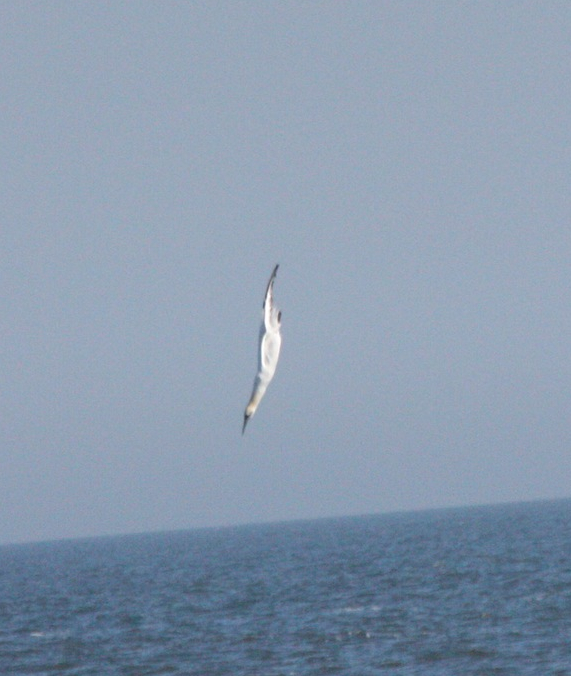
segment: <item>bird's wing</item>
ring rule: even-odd
[[[266,330],[270,329],[271,327],[270,321],[272,313],[273,303],[273,286],[276,276],[279,265],[278,263],[274,269],[269,280],[267,287],[263,305],[264,315],[264,325]]]
[[[281,337],[279,332],[271,332],[267,331],[262,337],[260,343],[259,365],[258,378],[263,382],[265,381],[270,382],[275,372],[279,356],[281,345]]]

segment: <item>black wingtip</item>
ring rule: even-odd
[[[274,279],[276,276],[277,271],[279,267],[279,263],[277,264],[276,264],[273,270],[267,285],[266,292],[263,303],[262,302],[262,307],[264,310],[268,292],[272,286],[273,284]]]

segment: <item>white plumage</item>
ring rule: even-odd
[[[273,299],[273,286],[279,265],[276,265],[273,271],[267,286],[263,307],[263,319],[260,329],[258,359],[258,371],[255,379],[251,397],[245,409],[242,433],[243,434],[248,421],[254,414],[266,390],[274,375],[279,357],[281,345],[280,329],[281,325],[281,312],[275,307]]]

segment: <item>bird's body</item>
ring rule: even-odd
[[[273,299],[273,286],[279,265],[276,265],[273,271],[267,286],[263,307],[263,319],[260,329],[258,359],[258,371],[255,379],[251,397],[245,409],[242,433],[243,434],[248,421],[254,414],[266,390],[274,375],[279,357],[281,345],[281,336],[280,332],[281,322],[281,312],[275,307]]]

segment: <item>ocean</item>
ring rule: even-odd
[[[0,674],[78,676],[216,675],[249,676],[393,675],[398,676],[571,676],[571,500],[557,501],[285,523],[109,537],[0,547]]]

